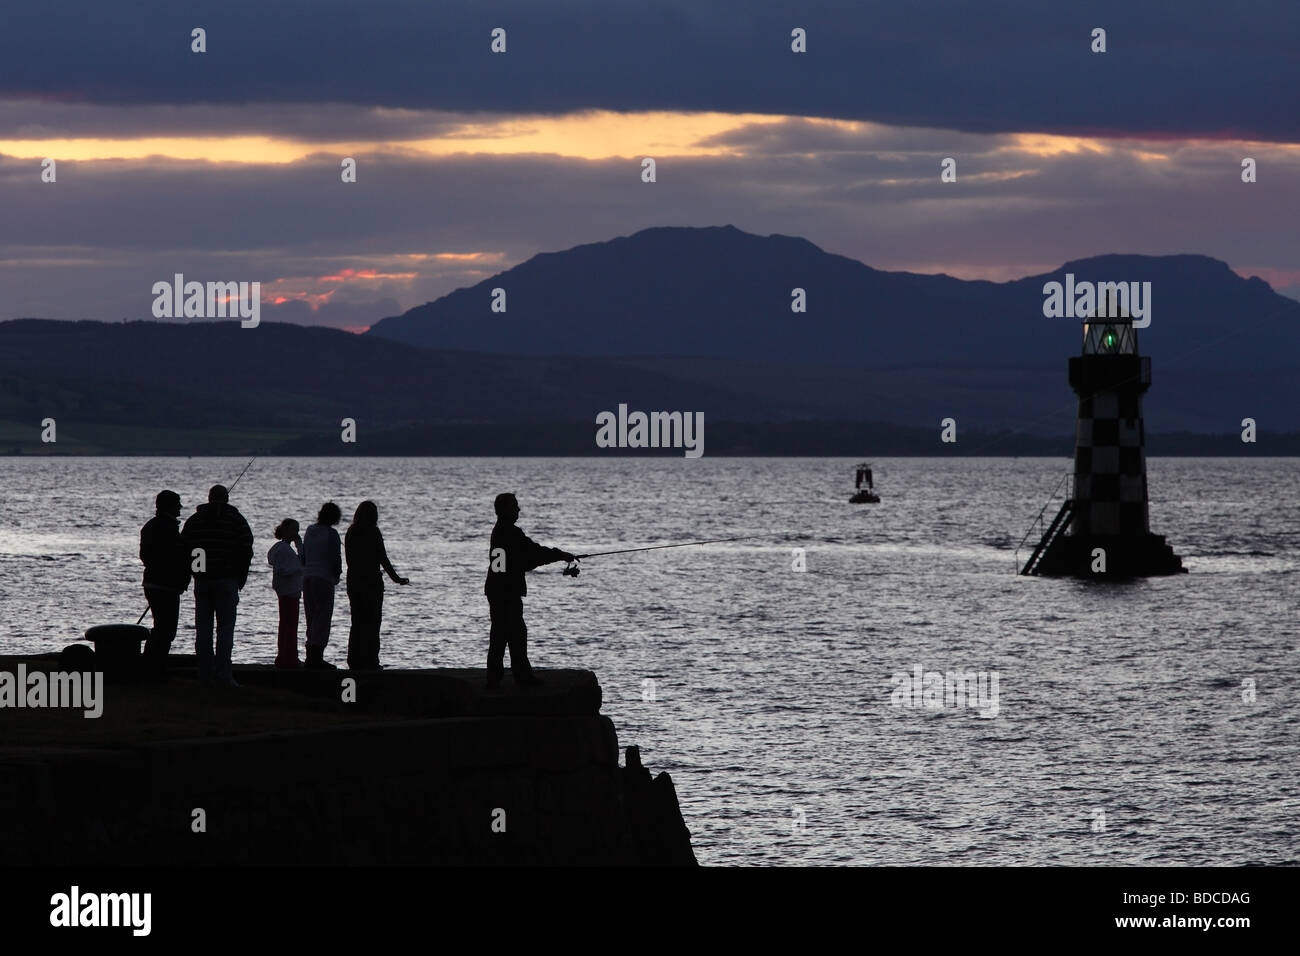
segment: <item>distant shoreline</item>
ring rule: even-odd
[[[371,419],[359,419],[354,442],[343,442],[337,420],[260,430],[226,427],[158,429],[64,419],[59,421],[56,443],[42,444],[40,428],[12,420],[0,421],[0,457],[148,457],[171,456],[202,457],[541,457],[608,458],[651,457],[684,458],[684,448],[601,448],[596,445],[596,425],[589,421],[428,424],[404,422],[381,428]],[[958,415],[955,442],[943,443],[938,420],[932,428],[867,421],[819,420],[751,422],[706,419],[702,447],[704,457],[929,457],[1071,457],[1075,448],[1072,434],[1039,435],[964,427]],[[1200,434],[1181,432],[1146,434],[1146,452],[1153,457],[1300,457],[1300,433],[1260,432],[1253,443],[1242,442],[1240,433]]]
[[[654,459],[685,460],[679,450],[630,451],[622,448],[618,452],[584,453],[568,450],[543,451],[451,450],[436,452],[408,450],[358,450],[345,452],[320,450],[296,452],[247,448],[216,451],[207,450],[113,451],[0,452],[0,460],[35,460],[101,458],[201,458],[222,459],[255,457],[283,459],[483,458],[521,458],[589,460],[610,459]],[[955,458],[986,459],[1017,459],[1021,458],[1068,459],[1073,458],[1073,447],[1067,446],[1060,450],[1022,449],[956,449],[939,453],[897,449],[862,443],[850,448],[822,450],[725,449],[709,451],[703,458],[754,459],[900,459],[907,458],[941,460]],[[1288,442],[1267,442],[1259,450],[1234,451],[1221,440],[1207,441],[1204,445],[1178,443],[1177,447],[1148,449],[1145,457],[1152,459],[1226,458],[1257,459],[1300,458],[1300,436],[1287,436]]]

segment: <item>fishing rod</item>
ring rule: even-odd
[[[257,460],[258,456],[256,454],[244,467],[236,478],[231,484],[227,490],[233,490],[234,488],[248,471],[253,463]],[[150,606],[146,604],[146,607],[136,622],[137,627],[141,624],[144,618],[150,611]]]
[[[232,491],[245,474],[256,460],[258,456],[255,455],[246,465],[229,487],[227,491]]]
[[[769,535],[751,535],[689,542],[683,543],[616,550],[586,554],[576,555],[574,562],[570,563],[563,569],[562,574],[577,577],[580,571],[576,563],[584,558],[676,548],[724,542],[747,540],[769,537]]]

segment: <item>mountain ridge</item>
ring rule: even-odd
[[[1300,430],[1300,363],[1295,357],[1300,304],[1278,295],[1259,277],[1241,278],[1223,261],[1191,253],[1149,258],[1116,253],[1069,261],[1057,272],[1001,282],[878,270],[794,236],[757,237],[730,225],[704,228],[662,227],[539,256],[356,336],[336,329],[269,322],[244,330],[238,322],[102,322],[23,319],[0,323],[0,445],[25,446],[33,423],[50,416],[116,435],[119,428],[189,445],[192,435],[263,436],[298,449],[327,449],[338,440],[341,419],[353,418],[362,437],[385,433],[388,447],[489,449],[493,441],[452,434],[458,428],[495,426],[511,448],[544,449],[525,433],[534,425],[589,425],[598,413],[618,408],[702,412],[708,421],[736,423],[739,447],[820,448],[841,440],[793,439],[784,424],[832,437],[847,434],[836,422],[876,423],[875,435],[905,448],[924,447],[940,419],[955,418],[964,434],[1007,431],[1044,440],[1071,432],[1076,402],[1064,370],[1081,345],[1078,321],[1044,317],[1042,284],[1073,272],[1077,281],[1152,281],[1151,326],[1138,332],[1141,351],[1152,358],[1153,385],[1145,404],[1148,433],[1229,435],[1252,417],[1262,434]],[[808,313],[790,312],[790,290],[797,284],[808,293]],[[507,312],[490,312],[488,291],[508,286]],[[578,447],[585,439],[560,430],[557,447]],[[896,436],[895,426],[922,429],[922,438]]]
[[[1157,351],[1179,337],[1200,340],[1219,329],[1225,313],[1239,323],[1276,318],[1290,323],[1278,333],[1271,329],[1218,351],[1217,361],[1242,369],[1276,357],[1279,336],[1292,346],[1300,327],[1300,303],[1276,293],[1262,278],[1238,276],[1225,261],[1194,252],[1156,256],[1110,253],[1068,261],[1052,272],[999,282],[884,270],[820,248],[807,239],[779,234],[761,237],[729,225],[702,227],[661,226],[556,252],[540,253],[512,268],[374,324],[366,334],[414,345],[522,355],[683,356],[812,362],[863,367],[957,361],[981,366],[996,360],[1045,361],[1077,350],[1077,324],[1043,317],[1043,284],[1073,272],[1077,281],[1151,281],[1153,324],[1139,337]],[[805,289],[807,312],[791,313],[791,289]],[[491,312],[491,289],[506,289],[506,312]],[[981,333],[986,325],[1002,333],[996,342]]]

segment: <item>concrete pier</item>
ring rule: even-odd
[[[652,779],[633,747],[623,768],[613,722],[600,714],[601,687],[589,670],[542,671],[542,688],[485,690],[482,670],[389,670],[365,673],[280,671],[264,666],[235,667],[239,688],[201,687],[188,671],[192,658],[171,658],[173,677],[162,685],[118,680],[105,686],[103,716],[87,720],[79,710],[7,709],[0,721],[0,803],[18,822],[0,848],[3,865],[254,864],[435,864],[458,865],[569,864],[694,864],[689,836],[667,773]],[[0,658],[0,670],[61,670],[59,655]],[[344,679],[355,678],[355,701],[345,701]]]

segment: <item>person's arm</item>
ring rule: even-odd
[[[330,565],[334,580],[335,586],[339,583],[342,577],[343,570],[342,559],[342,550],[340,536],[332,527],[330,530]]]
[[[396,572],[387,555],[382,535],[376,528],[375,532],[376,538],[376,543],[380,564],[391,579],[400,585],[405,585],[409,584],[409,579],[401,576]]]
[[[179,528],[173,526],[170,533],[168,544],[170,549],[171,559],[174,563],[180,585],[179,590],[183,592],[187,590],[192,579],[191,561]]]
[[[190,566],[192,558],[194,531],[192,524],[195,516],[191,516],[183,525],[180,531],[179,538],[179,548],[184,557],[187,566]]]
[[[522,540],[522,549],[527,557],[526,569],[531,570],[539,566],[562,560],[567,561],[575,561],[575,556],[569,552],[559,549],[540,545],[530,539],[520,531],[519,533]]]
[[[147,567],[150,563],[150,556],[151,550],[149,547],[150,542],[148,532],[148,523],[141,530],[140,537],[139,558]]]
[[[246,584],[252,561],[254,539],[250,528],[242,515],[238,515],[240,528],[239,533],[244,553],[243,570],[238,579],[238,586],[241,590]]]
[[[173,550],[172,552],[175,556],[175,566],[177,566],[177,577],[181,583],[181,591],[188,591],[190,587],[190,581],[194,580],[194,569],[190,565],[190,552],[185,549],[185,542],[179,533],[172,540]]]

